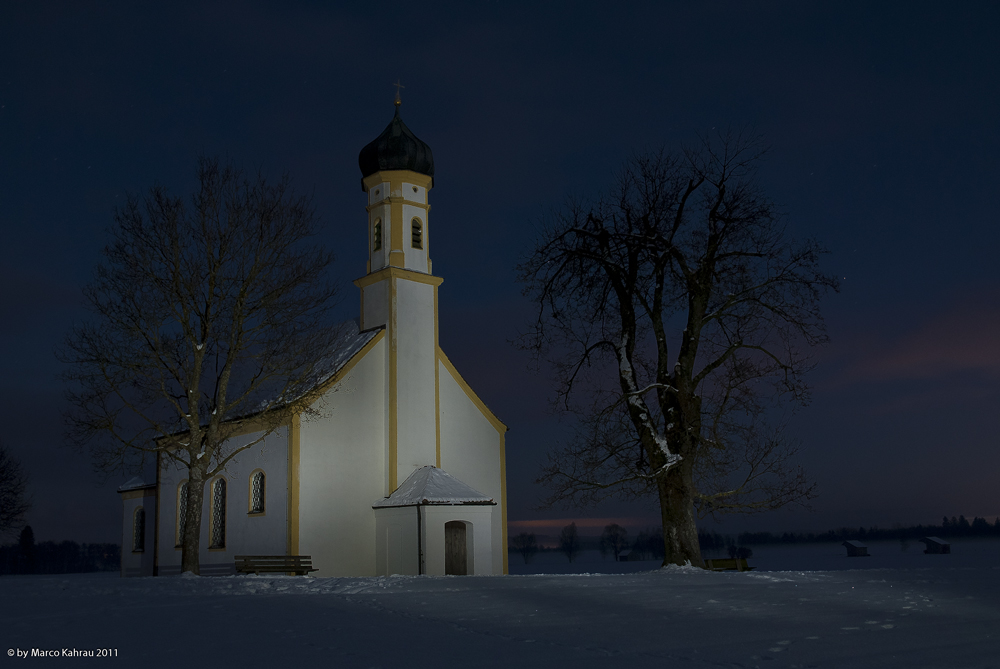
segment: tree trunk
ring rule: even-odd
[[[661,512],[665,553],[663,565],[673,564],[682,565],[688,564],[704,568],[699,545],[694,515],[693,458],[686,457],[676,466],[669,469],[665,476],[658,479],[658,490]]]
[[[182,541],[182,561],[181,568],[183,574],[189,572],[196,575],[200,575],[200,536],[203,511],[205,484],[205,474],[204,467],[196,465],[189,468],[189,478],[187,488],[187,499],[186,516]]]

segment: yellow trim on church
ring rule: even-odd
[[[441,468],[441,421],[440,398],[440,385],[438,357],[437,353],[439,349],[438,290],[439,284],[433,286],[433,322],[434,326],[433,343],[435,351],[434,368],[435,398],[436,464],[436,468]]]
[[[363,179],[363,190],[367,193],[371,188],[383,183],[390,183],[389,192],[391,197],[396,190],[402,192],[402,183],[411,183],[426,190],[430,190],[433,186],[433,177],[409,170],[386,170],[373,173]]]
[[[428,213],[431,209],[431,205],[427,203],[423,203],[415,200],[410,200],[400,197],[387,197],[366,207],[366,212],[370,213],[373,210],[381,207],[387,204],[391,204],[395,202],[416,207],[423,209]]]
[[[494,414],[476,394],[460,374],[440,347],[436,347],[439,358],[468,397],[494,427],[496,429],[502,433],[508,430],[507,426]]]
[[[388,324],[391,334],[387,343],[389,363],[388,378],[388,417],[387,462],[389,474],[387,496],[396,490],[398,485],[397,480],[397,356],[396,335],[397,329],[395,321],[396,315],[396,309],[392,308],[397,299],[395,278],[390,267],[388,272],[390,291],[390,304]]]
[[[353,369],[355,365],[371,351],[385,336],[385,330],[383,329],[378,331],[374,337],[343,365],[340,370],[326,381],[309,394],[310,399],[308,403],[312,403],[316,399],[334,385],[343,379]]]
[[[435,286],[439,286],[443,283],[444,279],[433,275],[399,267],[387,266],[377,271],[354,280],[354,285],[362,289],[384,280],[389,279],[404,279],[419,283]]]

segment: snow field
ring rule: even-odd
[[[8,658],[8,664],[71,663],[75,666],[118,664],[148,667],[206,666],[401,667],[922,667],[1000,667],[1000,569],[944,568],[911,570],[873,569],[820,572],[707,572],[690,567],[627,574],[466,577],[316,578],[300,577],[196,577],[120,579],[115,575],[0,577],[0,637],[9,649],[115,648],[118,658]]]

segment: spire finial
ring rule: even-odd
[[[397,107],[401,105],[400,89],[405,88],[405,86],[401,85],[400,81],[398,78],[397,81],[394,85],[397,89],[394,103]]]

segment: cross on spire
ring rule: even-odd
[[[397,89],[394,104],[397,106],[401,105],[400,90],[401,89],[406,87],[401,84],[399,78],[394,85]]]

